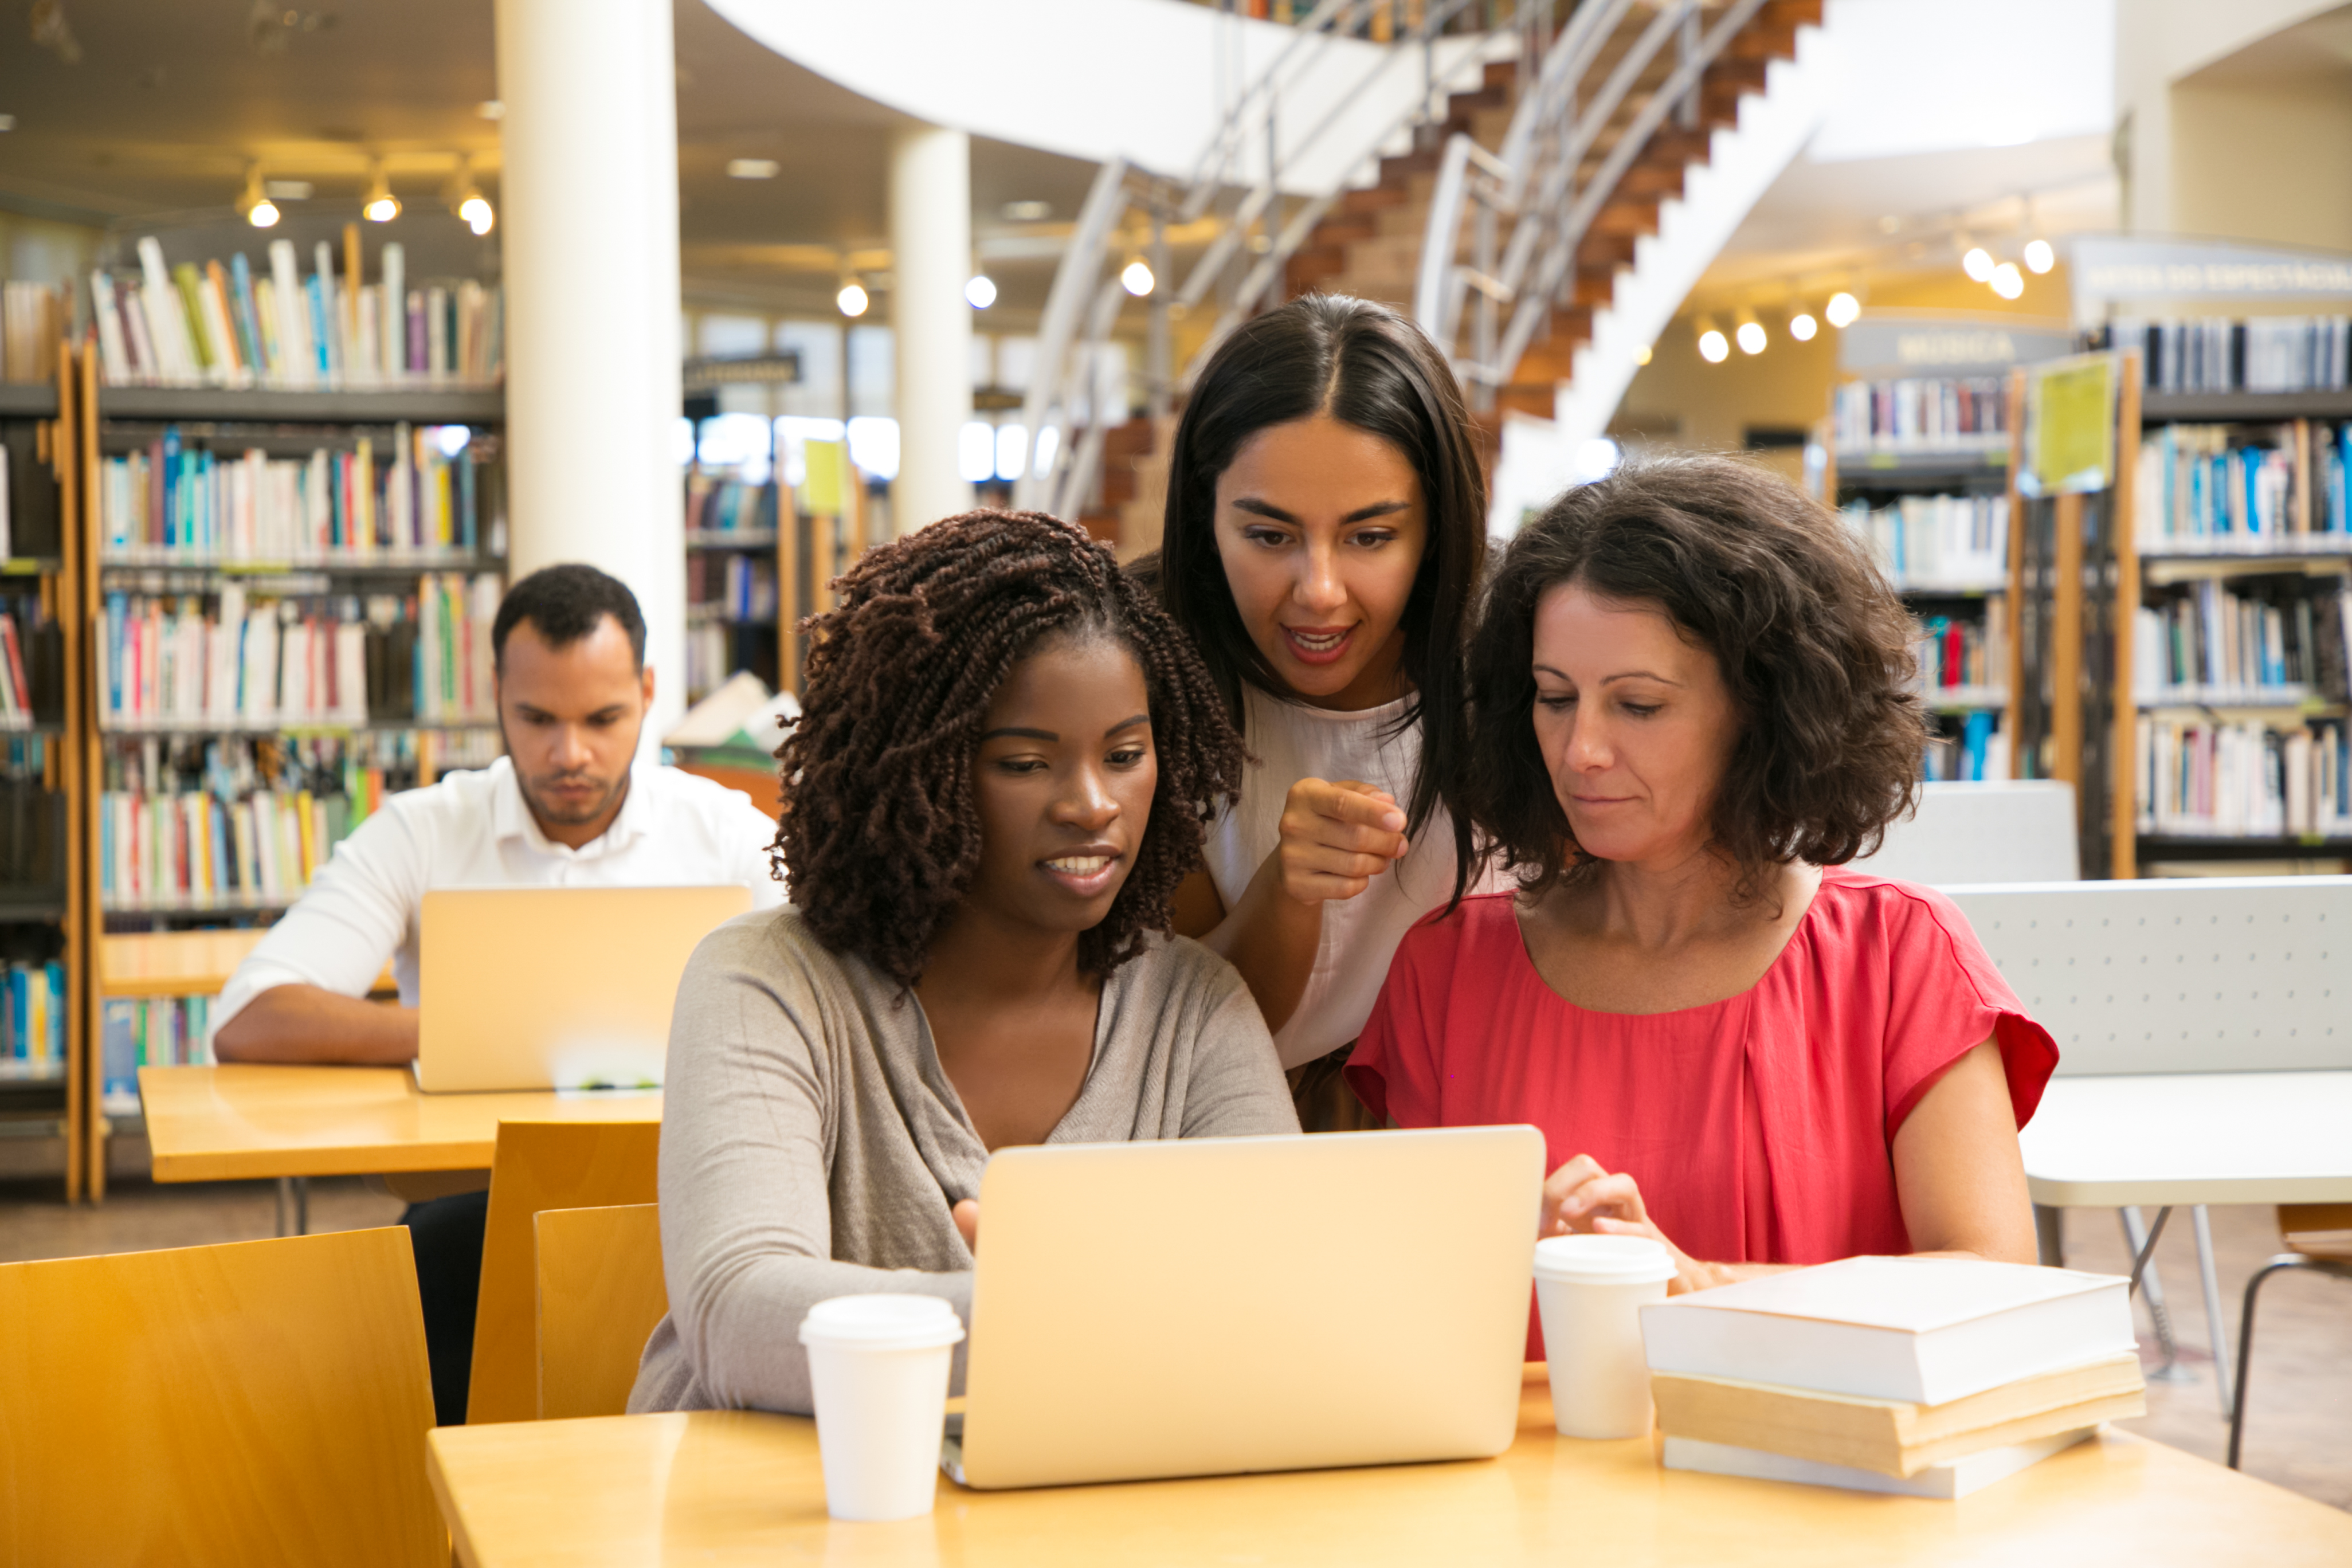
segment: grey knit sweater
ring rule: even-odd
[[[814,1302],[845,1294],[887,1291],[941,1296],[969,1321],[972,1258],[952,1222],[951,1205],[977,1194],[987,1152],[941,1068],[919,1003],[858,957],[829,952],[789,907],[733,919],[702,942],[686,969],[674,1009],[659,1163],[661,1227],[670,1310],[649,1340],[628,1407],[635,1412],[738,1406],[807,1414],[812,1394],[797,1327]],[[1297,1131],[1297,1121],[1267,1029],[1235,970],[1194,942],[1158,941],[1104,984],[1094,1058],[1079,1097],[1046,1141],[1092,1142]]]

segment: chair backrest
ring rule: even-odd
[[[1985,783],[1932,783],[1923,785],[1915,816],[1889,825],[1879,852],[1853,864],[1853,868],[1874,875],[1937,886],[1974,883],[2071,881],[2079,879],[2076,806],[2073,785],[2060,781],[2000,781]]]
[[[2352,1203],[2278,1205],[2277,1215],[2283,1240],[2290,1249],[2311,1257],[2352,1263]]]
[[[543,1211],[536,1216],[538,1416],[544,1420],[624,1414],[646,1340],[668,1309],[656,1204]]]
[[[657,1121],[501,1121],[499,1126],[486,1221],[467,1405],[467,1424],[534,1419],[537,1414],[536,1287],[534,1217],[541,1210],[649,1204],[656,1199]]]
[[[0,1561],[10,1563],[328,1563],[368,1568],[442,1568],[450,1552],[427,1477],[425,1439],[434,1422],[425,1337],[408,1232],[396,1227],[154,1251],[0,1265]]]
[[[2088,1075],[2352,1068],[2352,876],[2086,882],[1948,888],[2029,1014],[2051,1031],[2061,1051],[2060,1074]]]

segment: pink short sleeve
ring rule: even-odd
[[[1373,1008],[1344,1070],[1348,1084],[1374,1117],[1404,1128],[1438,1125],[1439,1103],[1436,1051],[1443,1037],[1446,965],[1443,950],[1453,946],[1442,926],[1427,920],[1408,931],[1401,942]]]
[[[1977,1045],[1990,1037],[2000,1051],[2016,1122],[2021,1129],[2029,1121],[2059,1058],[2050,1033],[2029,1017],[1956,905],[1934,889],[1907,884],[1886,884],[1897,895],[1885,904],[1889,994],[1885,1049],[1885,1132],[1890,1141],[1919,1100],[1945,1071]]]

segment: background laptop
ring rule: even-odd
[[[1516,1434],[1545,1143],[1534,1127],[1514,1127],[1014,1148],[993,1155],[984,1173],[964,1414],[942,1458],[953,1479],[984,1489],[1487,1457],[1507,1449]]]
[[[750,889],[731,884],[686,887],[451,889],[429,891],[423,900],[420,933],[418,1084],[428,1091],[653,1087],[661,1082],[672,1006],[684,967],[698,940],[719,924],[752,908]]]

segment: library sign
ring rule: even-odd
[[[2076,321],[2087,324],[2103,321],[2116,305],[2164,300],[2302,302],[2352,300],[2352,258],[2329,253],[2281,250],[2234,244],[2116,237],[2079,237],[2071,242],[2070,264]]]
[[[1950,314],[1865,314],[1841,332],[1840,367],[1850,374],[1874,378],[1941,377],[2001,374],[2012,366],[2065,355],[2074,348],[2072,332],[2062,323],[2011,317]]]

